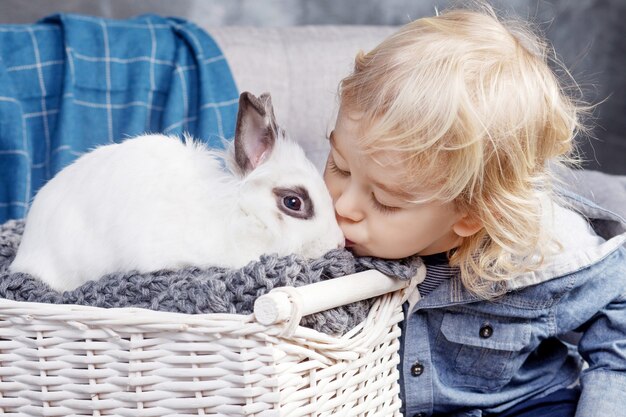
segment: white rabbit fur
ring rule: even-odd
[[[319,173],[298,145],[284,137],[284,132],[275,125],[269,94],[257,98],[244,92],[241,96],[235,141],[227,151],[214,151],[197,142],[159,135],[143,135],[120,143],[100,147],[82,156],[60,172],[39,191],[27,216],[24,234],[15,259],[10,268],[11,272],[25,272],[37,277],[57,290],[68,290],[109,273],[132,271],[145,272],[189,266],[208,266],[241,267],[265,253],[289,254],[296,253],[312,259],[344,244],[344,238],[336,221],[331,199]],[[284,197],[289,191],[312,211],[310,218],[302,219],[286,214]]]

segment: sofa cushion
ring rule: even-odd
[[[266,91],[271,93],[279,124],[284,127],[289,135],[300,143],[318,168],[323,168],[329,148],[325,137],[333,127],[338,107],[336,95],[339,81],[351,72],[354,58],[359,50],[369,50],[394,31],[395,27],[353,26],[306,26],[281,28],[221,27],[208,30],[220,47],[227,59],[239,90],[259,94]]]

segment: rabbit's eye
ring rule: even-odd
[[[283,203],[285,207],[291,210],[296,211],[300,211],[302,207],[302,201],[299,197],[291,195],[283,198]]]
[[[274,195],[276,199],[276,206],[281,213],[290,217],[305,220],[314,218],[314,205],[306,188],[302,186],[294,186],[292,187],[276,187],[272,189]]]

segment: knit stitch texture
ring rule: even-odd
[[[44,283],[25,273],[9,273],[8,268],[15,256],[24,228],[24,220],[12,220],[0,226],[0,297],[12,300],[58,304],[74,304],[106,308],[121,307],[136,307],[154,310],[194,314],[217,313],[251,314],[256,298],[279,286],[299,286],[370,269],[375,269],[401,279],[409,279],[414,276],[422,260],[416,257],[395,261],[366,257],[355,257],[347,250],[335,250],[318,259],[306,260],[295,255],[280,257],[276,255],[265,255],[240,269],[213,267],[203,269],[192,267],[175,270],[164,270],[141,274],[134,272],[109,274],[95,281],[90,281],[71,291],[57,292]],[[304,317],[300,324],[328,334],[342,335],[366,318],[373,301],[369,299]]]

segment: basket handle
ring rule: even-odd
[[[268,293],[257,298],[254,305],[254,314],[256,321],[264,325],[270,325],[285,321],[289,319],[293,320],[305,316],[355,302],[379,296],[388,293],[414,286],[423,280],[425,276],[425,268],[421,266],[414,277],[408,280],[402,280],[384,274],[376,270],[369,270],[298,287],[279,287],[272,290]]]

